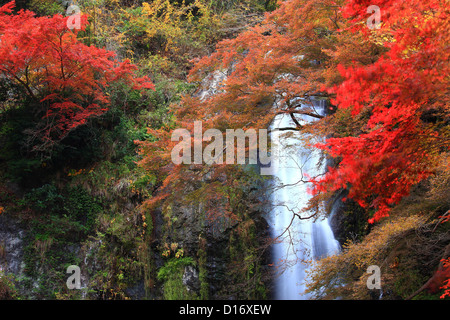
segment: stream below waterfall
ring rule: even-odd
[[[272,130],[272,141],[278,142],[278,169],[274,172],[272,180],[273,191],[271,195],[272,208],[269,219],[272,237],[279,237],[278,241],[272,247],[273,261],[277,272],[274,285],[274,298],[278,300],[305,300],[310,298],[311,294],[304,294],[306,270],[310,267],[307,261],[316,260],[337,253],[340,247],[338,241],[335,239],[327,218],[311,219],[305,219],[293,218],[295,213],[299,213],[306,205],[311,196],[307,190],[309,183],[301,181],[325,172],[325,164],[318,165],[321,155],[320,150],[312,150],[305,147],[298,132],[291,132]],[[273,122],[272,128],[295,127],[294,123],[288,114],[277,115]],[[316,101],[314,108],[322,116],[325,112],[324,101]],[[313,117],[303,115],[298,119],[305,123],[315,121]],[[307,217],[312,213],[304,212],[300,216]]]

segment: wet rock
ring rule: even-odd
[[[17,276],[21,274],[24,268],[23,257],[23,240],[26,233],[21,228],[18,221],[6,215],[0,215],[0,268],[6,273],[11,273]]]
[[[193,292],[198,293],[200,290],[200,283],[199,274],[197,270],[192,266],[186,266],[184,270],[184,273],[182,279],[183,284],[184,284],[189,292]]]
[[[146,293],[145,288],[144,281],[140,281],[133,286],[127,287],[129,288],[125,289],[125,294],[129,297],[134,300],[140,300],[146,297]]]

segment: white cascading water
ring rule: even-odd
[[[300,180],[307,180],[307,176],[314,177],[326,171],[324,165],[318,166],[320,155],[320,150],[313,150],[303,147],[299,132],[289,132],[272,130],[272,141],[278,141],[278,168],[274,174],[273,184],[274,188],[271,200],[273,207],[270,218],[273,237],[279,237],[277,243],[273,245],[273,252],[274,262],[278,274],[275,279],[274,298],[278,300],[305,300],[310,298],[311,294],[304,294],[305,286],[304,280],[308,266],[307,261],[316,260],[326,256],[336,254],[339,250],[339,243],[335,239],[327,218],[302,220],[297,217],[293,219],[294,213],[299,213],[306,205],[311,196],[307,191],[309,184]],[[296,127],[288,114],[277,115],[271,128]],[[323,115],[325,111],[323,101],[317,101],[316,111]],[[301,123],[314,121],[315,118],[307,116],[301,116]],[[300,216],[305,217],[309,216],[308,212],[303,212]]]
[[[274,208],[267,220],[272,224],[272,236],[277,237],[283,233],[280,238],[281,242],[273,245],[274,262],[279,270],[279,276],[275,280],[275,299],[286,300],[309,299],[311,295],[303,294],[305,287],[304,281],[308,265],[302,262],[306,260],[316,259],[339,252],[339,244],[335,239],[327,219],[314,221],[294,219],[291,224],[293,212],[299,212],[307,203],[310,197],[307,191],[308,185],[299,181],[302,177],[306,179],[305,173],[313,177],[325,171],[325,166],[316,167],[320,157],[319,150],[312,151],[299,145],[299,132],[291,132],[288,137],[285,132],[272,130],[272,141],[279,141],[278,151],[279,163],[278,168],[274,173],[274,184],[282,184],[283,188],[277,188],[272,194],[272,202]],[[203,89],[198,92],[199,98],[204,99],[215,94],[219,89],[220,84],[226,77],[227,72],[216,71],[209,77],[205,79],[202,85]],[[296,126],[288,115],[278,115],[273,122],[272,128],[291,127]],[[325,114],[324,101],[317,101],[318,105],[314,107],[318,114]],[[313,117],[301,116],[301,122],[309,122],[317,119]],[[306,217],[309,213],[303,213]]]

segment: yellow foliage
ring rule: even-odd
[[[366,271],[368,266],[373,265],[381,265],[380,261],[382,261],[390,247],[400,238],[408,232],[415,230],[425,222],[426,218],[419,215],[413,215],[411,216],[402,216],[392,217],[374,228],[361,242],[357,243],[349,240],[343,246],[342,252],[336,255],[328,257],[314,263],[313,268],[308,272],[307,291],[313,293],[319,298],[325,296],[332,299],[340,297],[363,298],[368,293],[366,282],[368,275]]]
[[[164,37],[166,41],[165,47],[165,51],[176,51],[180,49],[180,42],[190,37],[208,39],[208,34],[204,34],[220,24],[220,19],[212,11],[209,5],[203,0],[195,0],[191,5],[186,5],[184,1],[179,5],[168,0],[155,0],[150,4],[145,1],[142,5],[142,14],[146,28],[147,37],[152,38],[158,36]],[[198,17],[194,24],[193,10],[195,7],[198,11]]]

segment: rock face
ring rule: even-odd
[[[204,249],[206,257],[205,266],[207,271],[206,280],[208,283],[210,298],[214,298],[218,290],[222,287],[226,271],[226,265],[228,261],[228,246],[229,232],[234,225],[228,221],[206,221],[205,216],[201,205],[182,205],[174,204],[172,207],[169,220],[171,220],[170,227],[164,222],[166,228],[158,228],[161,233],[158,237],[162,242],[171,243],[177,243],[179,247],[184,249],[184,255],[191,257],[198,258],[198,254],[201,247],[202,238],[205,243]],[[182,280],[188,291],[191,292],[199,293],[201,284],[198,270],[192,266],[185,267]]]
[[[367,221],[368,219],[367,212],[351,199],[347,199],[344,203],[341,199],[346,196],[346,192],[344,190],[343,192],[337,193],[335,197],[332,201],[332,208],[330,214],[330,225],[336,238],[341,245],[342,246],[347,240],[358,241],[368,232],[368,225]]]
[[[5,275],[8,276],[12,276],[11,279],[15,282],[23,275],[24,269],[23,250],[24,244],[25,232],[21,227],[18,221],[6,215],[0,215],[0,278]],[[2,299],[10,299],[7,297],[2,295]]]
[[[200,290],[200,283],[199,274],[197,270],[192,266],[186,266],[184,272],[182,279],[183,285],[185,285],[188,291],[198,293]]]
[[[171,226],[166,230],[168,234],[167,241],[179,243],[179,247],[185,248],[187,255],[191,256],[195,255],[198,247],[199,237],[202,231],[201,214],[201,210],[199,206],[189,205],[182,206],[177,204],[174,204],[171,211]]]
[[[202,204],[179,204],[173,203],[170,208],[170,212],[163,213],[155,226],[156,237],[160,246],[165,243],[175,243],[184,250],[184,256],[193,258],[196,262],[195,266],[190,265],[185,267],[183,272],[182,281],[188,292],[199,295],[202,288],[207,284],[208,299],[233,299],[233,295],[228,289],[235,284],[230,273],[231,265],[230,246],[237,245],[232,241],[236,241],[237,230],[242,227],[239,221],[223,215],[213,219],[207,218]],[[268,225],[261,212],[252,211],[251,215],[256,231],[254,242],[246,246],[256,246],[258,241],[268,236]],[[259,263],[265,264],[269,259],[264,254],[260,259]],[[163,266],[164,261],[156,260],[157,267]]]
[[[24,268],[23,261],[23,240],[26,233],[21,228],[18,222],[6,215],[0,215],[0,269],[5,273],[11,273],[17,276],[21,274]]]

